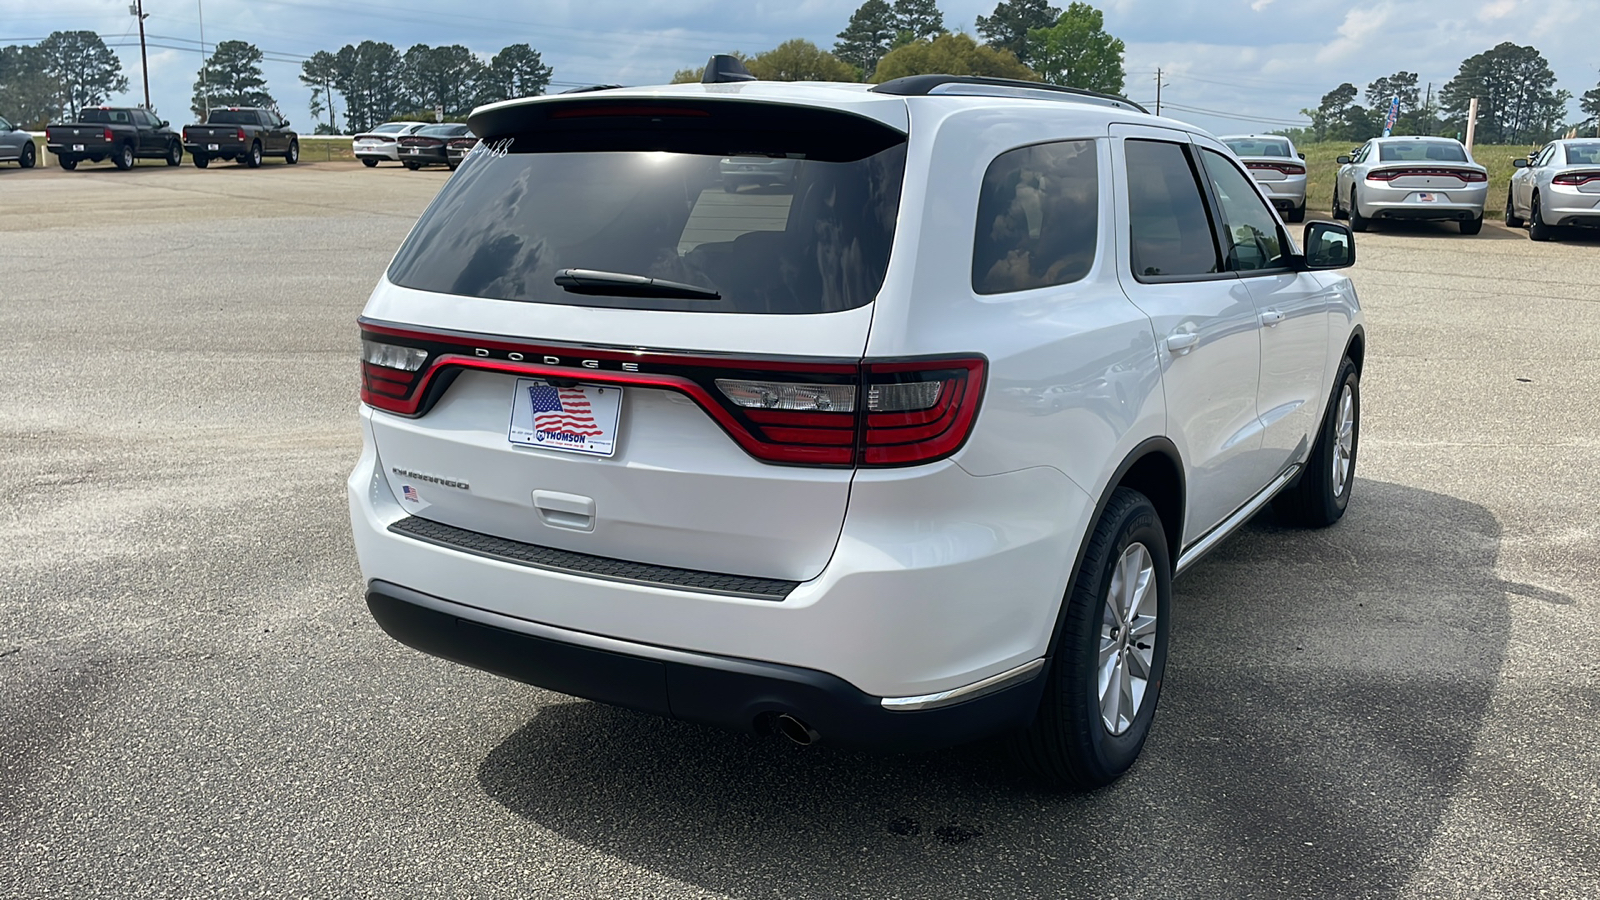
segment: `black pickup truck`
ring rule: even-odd
[[[282,156],[288,164],[298,163],[299,147],[297,134],[289,128],[289,123],[272,110],[247,107],[212,108],[205,123],[186,126],[183,130],[183,143],[197,167],[205,168],[212,159],[236,160],[252,168],[260,167],[264,156]]]
[[[82,109],[77,121],[46,126],[46,149],[56,155],[61,168],[69,170],[75,169],[81,160],[98,162],[110,158],[119,170],[131,168],[137,158],[164,159],[169,166],[178,166],[182,160],[183,149],[179,136],[170,130],[169,123],[142,108],[101,107]]]

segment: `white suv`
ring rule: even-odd
[[[1172,578],[1273,499],[1292,520],[1326,526],[1341,516],[1353,485],[1364,339],[1356,296],[1348,279],[1325,270],[1351,264],[1355,244],[1344,225],[1312,222],[1301,253],[1234,155],[1211,137],[1117,98],[981,79],[923,75],[878,85],[723,83],[605,91],[495,103],[470,118],[481,142],[418,221],[362,315],[364,451],[348,484],[354,534],[372,615],[395,638],[430,653],[561,692],[684,720],[861,746],[930,747],[1015,731],[1024,758],[1053,782],[1091,787],[1114,779],[1134,763],[1154,715],[1167,649]],[[719,161],[739,155],[795,160],[788,185],[723,191]]]

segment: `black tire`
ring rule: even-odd
[[[361,161],[363,165],[369,168],[376,167],[378,163],[377,159],[369,157],[363,157]]]
[[[243,160],[248,168],[259,168],[262,164],[263,155],[261,146],[259,142],[254,142],[249,149],[248,154]]]
[[[1528,228],[1528,233],[1531,240],[1541,242],[1554,241],[1557,237],[1557,229],[1545,223],[1542,216],[1542,206],[1539,196],[1536,192],[1532,198]]]
[[[1507,227],[1514,228],[1522,227],[1524,224],[1523,218],[1516,216],[1512,190],[1508,186],[1508,191],[1504,216],[1504,223]]]
[[[58,159],[58,163],[63,170],[71,171],[77,168],[79,161],[76,157],[60,156]]]
[[[1285,216],[1288,223],[1300,223],[1304,221],[1306,210],[1304,204],[1290,209]]]
[[[1351,230],[1355,232],[1365,232],[1369,230],[1370,220],[1360,214],[1357,202],[1356,189],[1352,187],[1350,198],[1350,206],[1347,212]]]
[[[30,141],[24,147],[19,162],[20,167],[24,169],[29,169],[34,167],[37,161],[35,145]]]
[[[297,139],[292,139],[285,155],[285,160],[286,164],[293,165],[297,164],[300,157],[300,151]]]
[[[123,144],[119,149],[116,156],[113,157],[113,161],[117,169],[122,170],[127,170],[132,168],[135,162],[135,154],[132,144]]]
[[[406,161],[402,163],[408,170],[417,171],[421,167],[419,163],[412,161]]]
[[[1347,357],[1341,363],[1314,447],[1303,471],[1298,480],[1274,499],[1274,508],[1286,522],[1306,527],[1326,527],[1338,521],[1346,510],[1354,483],[1359,449],[1360,417],[1359,373],[1353,361]],[[1341,449],[1340,435],[1347,389],[1351,418],[1342,482],[1335,473],[1335,456]]]
[[[453,172],[459,167],[459,162],[455,161],[450,161],[446,163],[449,170]]]
[[[1458,224],[1461,234],[1470,236],[1479,234],[1483,226],[1483,216],[1466,220],[1460,220]]]
[[[1340,202],[1340,198],[1336,184],[1333,196],[1331,202],[1331,214],[1334,219],[1339,220],[1347,219],[1348,215],[1343,209]]]
[[[1053,786],[1087,790],[1109,784],[1127,771],[1139,756],[1158,704],[1167,653],[1171,598],[1171,567],[1165,533],[1155,508],[1144,494],[1120,486],[1113,494],[1092,533],[1080,567],[1066,599],[1036,721],[1015,737],[1014,750],[1022,765]],[[1142,545],[1151,565],[1149,590],[1155,590],[1155,629],[1133,643],[1150,652],[1146,670],[1147,681],[1142,698],[1123,732],[1117,735],[1105,722],[1098,690],[1102,642],[1129,639],[1112,626],[1119,620],[1106,621],[1108,595],[1120,582],[1114,575],[1126,552],[1135,553],[1134,544]],[[1127,658],[1132,660],[1139,655],[1130,647]]]
[[[198,168],[204,169],[207,168],[210,162],[210,158],[200,154],[191,154],[191,159],[194,165]]]
[[[183,151],[181,143],[174,141],[169,143],[167,153],[165,158],[166,162],[169,167],[176,167],[182,164]]]

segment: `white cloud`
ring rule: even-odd
[[[1340,61],[1360,50],[1375,35],[1385,26],[1391,16],[1391,9],[1386,3],[1375,7],[1350,9],[1338,29],[1338,38],[1323,48],[1316,56],[1316,62],[1324,64]]]
[[[1256,12],[1261,12],[1273,3],[1276,0],[1255,0],[1251,4],[1250,8]]]

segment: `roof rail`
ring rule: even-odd
[[[930,74],[901,77],[879,84],[869,89],[874,92],[907,96],[948,95],[1007,96],[1041,99],[1076,99],[1149,113],[1146,108],[1124,97],[1085,89],[1006,78]],[[1050,94],[1063,94],[1069,97],[1055,97]]]

